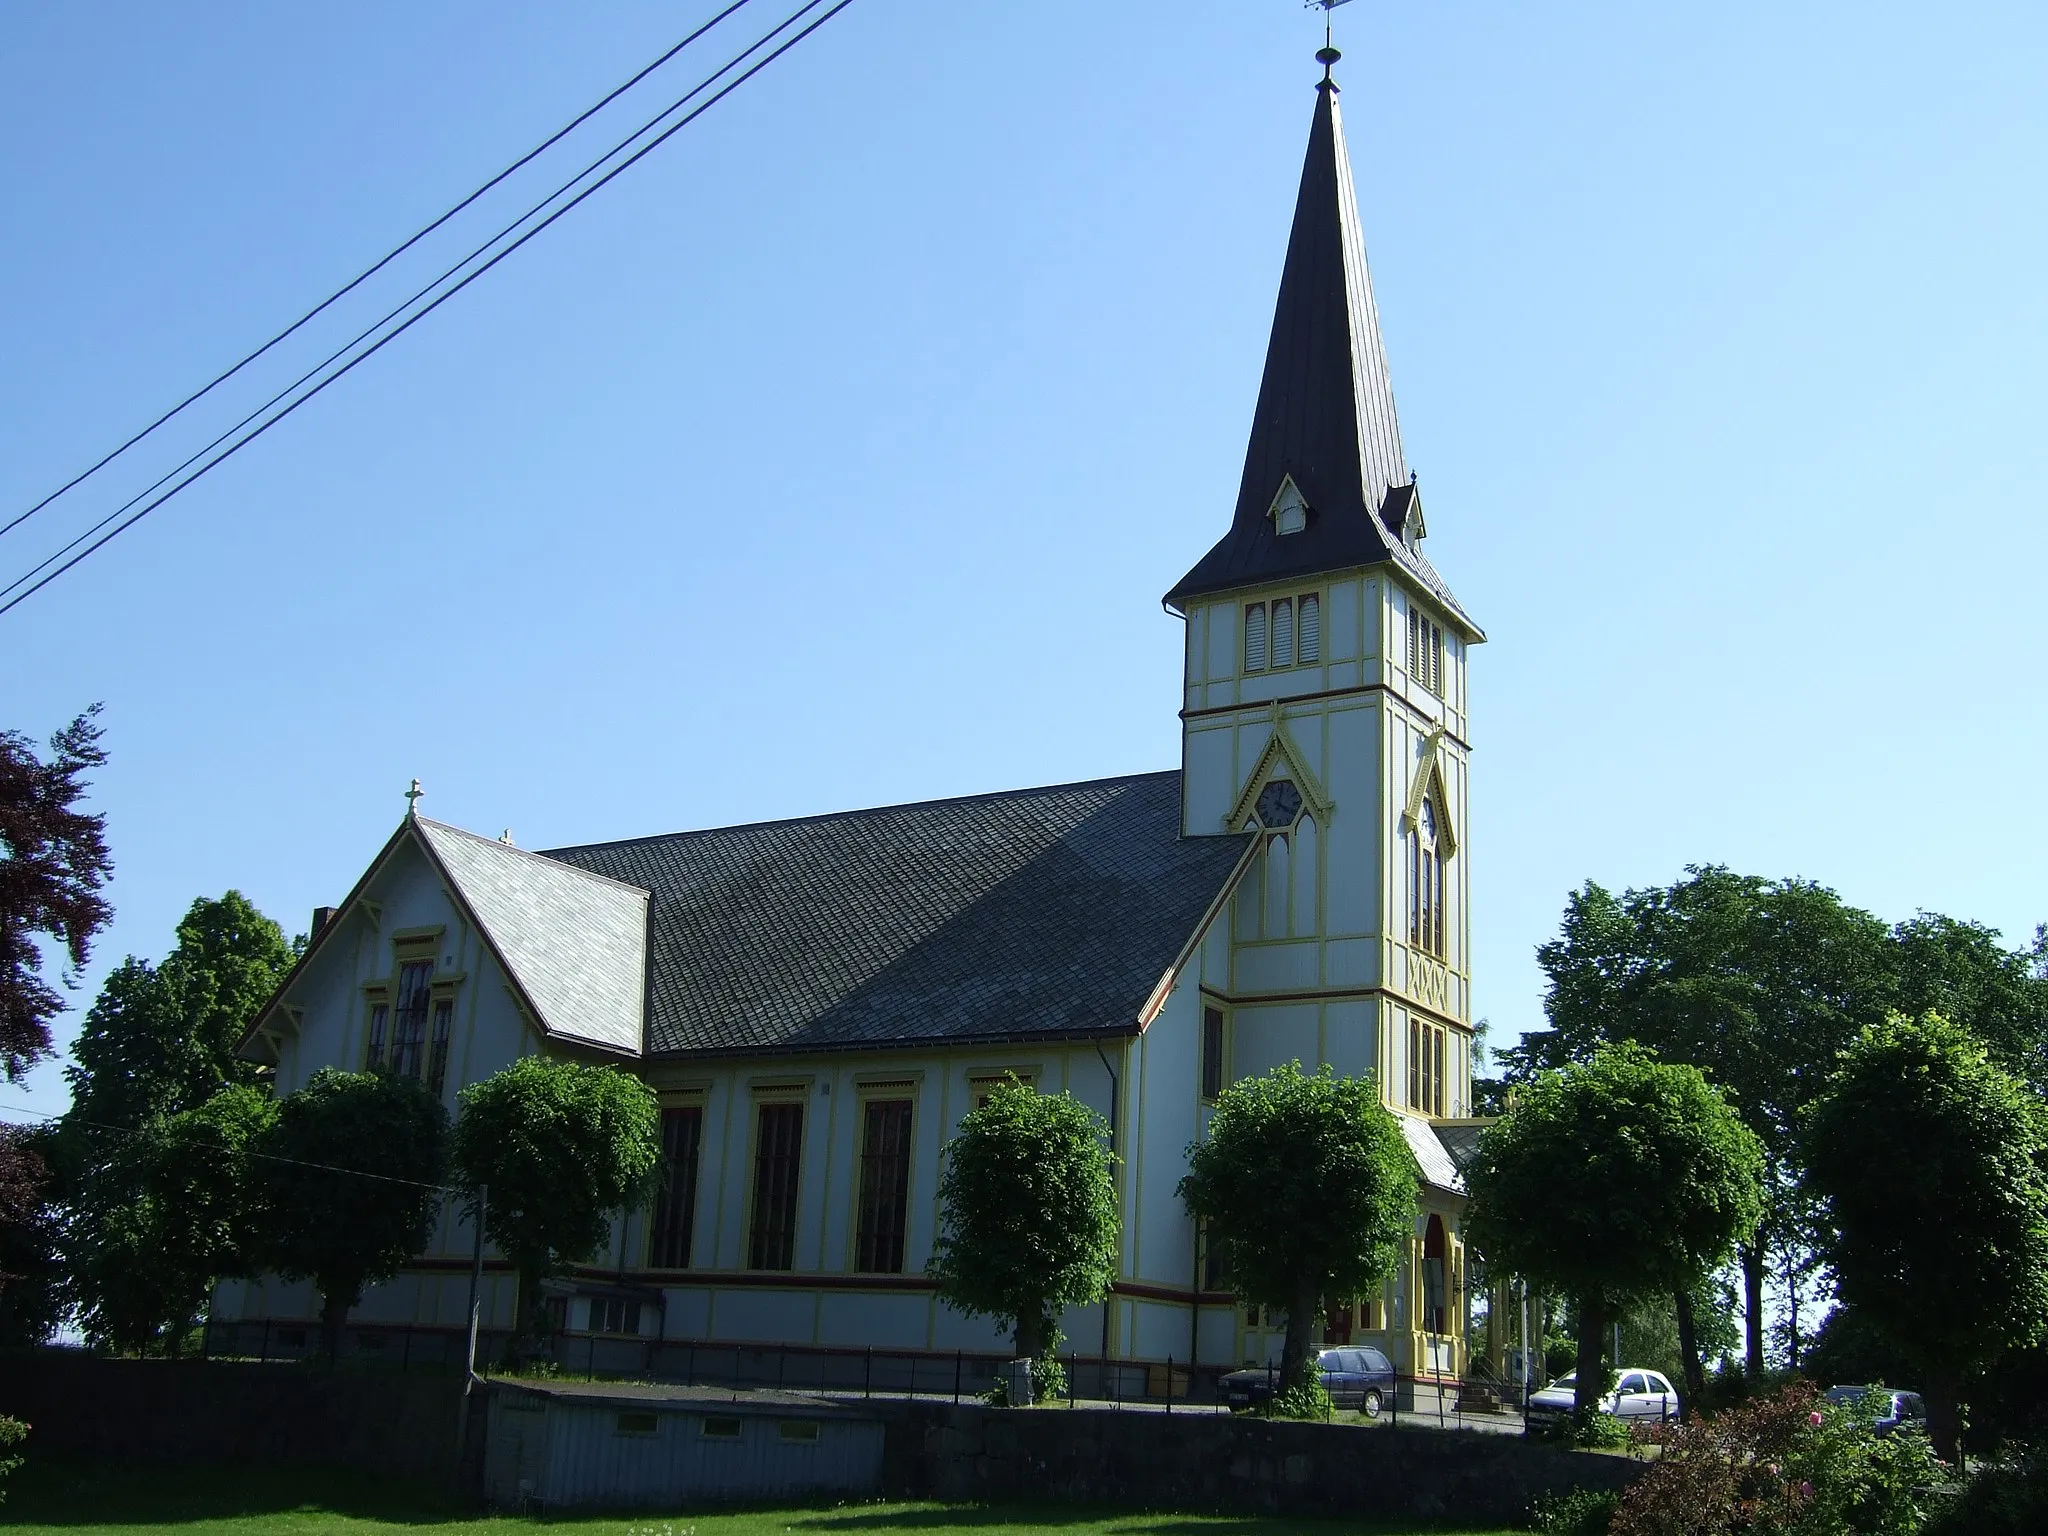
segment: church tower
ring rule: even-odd
[[[1255,830],[1264,851],[1234,897],[1227,995],[1210,999],[1227,1021],[1229,1078],[1249,1077],[1287,1060],[1332,1063],[1342,1074],[1376,1072],[1388,1107],[1430,1120],[1471,1115],[1467,656],[1484,637],[1421,550],[1426,530],[1418,488],[1405,459],[1360,226],[1338,98],[1327,47],[1264,370],[1231,527],[1164,599],[1186,621],[1182,829],[1188,837]]]

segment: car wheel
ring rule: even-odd
[[[1382,1407],[1382,1396],[1378,1390],[1368,1390],[1363,1395],[1361,1403],[1361,1412],[1368,1418],[1375,1418],[1380,1414]]]

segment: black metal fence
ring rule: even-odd
[[[545,1339],[522,1359],[520,1371],[569,1379],[635,1381],[730,1389],[777,1389],[847,1396],[971,1400],[993,1390],[1008,1354],[736,1343],[565,1332]],[[1160,1411],[1216,1411],[1223,1405],[1219,1378],[1233,1367],[1106,1359],[1077,1354],[1058,1356],[1066,1378],[1061,1398],[1079,1404]],[[467,1333],[457,1328],[353,1323],[344,1326],[332,1367],[349,1371],[458,1372],[464,1367]],[[317,1322],[210,1321],[204,1332],[208,1357],[327,1364]],[[1524,1427],[1525,1417],[1518,1407],[1474,1411],[1455,1382],[1416,1389],[1405,1408],[1391,1396],[1378,1422],[1443,1428]],[[506,1329],[479,1332],[477,1364],[487,1370],[503,1363],[510,1338]]]
[[[574,1379],[664,1381],[682,1385],[803,1391],[862,1396],[972,1398],[992,1390],[1008,1354],[748,1344],[559,1332],[528,1354],[522,1369]],[[1217,1406],[1224,1367],[1117,1360],[1075,1354],[1058,1357],[1066,1375],[1064,1395],[1076,1401],[1162,1407]],[[338,1369],[460,1372],[467,1348],[467,1332],[455,1328],[351,1323],[343,1327],[333,1363]],[[204,1329],[204,1353],[210,1357],[326,1364],[321,1328],[313,1322],[215,1320]],[[477,1357],[481,1369],[502,1361],[510,1338],[505,1329],[479,1331]]]

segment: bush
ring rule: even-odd
[[[1801,1385],[1680,1424],[1651,1426],[1637,1433],[1644,1442],[1662,1445],[1662,1453],[1620,1497],[1611,1526],[1612,1536],[1719,1536],[1723,1533],[1772,1532],[1795,1536],[1914,1536],[1921,1528],[1942,1473],[1925,1440],[1912,1435],[1877,1438],[1868,1406],[1844,1407],[1818,1402],[1811,1385]]]
[[[1267,1412],[1270,1417],[1299,1420],[1328,1421],[1334,1410],[1333,1400],[1317,1375],[1306,1382],[1277,1391],[1268,1402]]]
[[[1983,1466],[1925,1527],[1926,1536],[2028,1536],[2048,1529],[2048,1448],[2034,1446],[2005,1461]]]
[[[1633,1444],[1628,1423],[1612,1414],[1595,1408],[1582,1415],[1558,1416],[1532,1422],[1529,1431],[1532,1438],[1566,1446],[1589,1449],[1623,1449]]]
[[[0,1416],[0,1483],[22,1464],[22,1457],[5,1455],[6,1452],[26,1438],[30,1428],[28,1424],[10,1417]],[[4,1491],[0,1491],[0,1501],[4,1501]]]
[[[1533,1513],[1532,1528],[1543,1536],[1608,1536],[1619,1495],[1615,1493],[1589,1490],[1576,1490],[1540,1500]]]

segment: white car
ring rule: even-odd
[[[1678,1417],[1680,1397],[1662,1373],[1638,1368],[1621,1370],[1616,1387],[1599,1405],[1604,1411],[1627,1420],[1665,1419]],[[1576,1371],[1567,1374],[1531,1396],[1528,1406],[1529,1417],[1567,1416],[1574,1411]]]

